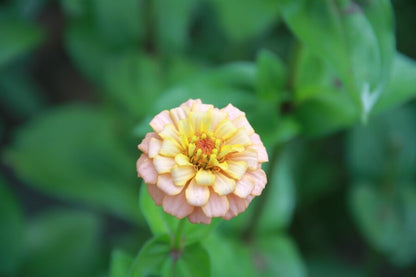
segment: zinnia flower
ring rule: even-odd
[[[265,172],[261,168],[261,164],[268,161],[268,155],[259,137],[246,119],[245,113],[230,104],[222,109],[215,108],[211,105],[203,104],[200,99],[190,100],[169,111],[164,110],[153,118],[150,124],[154,132],[148,133],[138,147],[143,153],[137,161],[138,177],[142,177],[147,186],[147,190],[157,205],[162,205],[164,211],[178,218],[188,217],[190,222],[209,224],[212,217],[221,217],[225,219],[229,219],[244,211],[254,197],[260,195],[266,184],[267,180]]]

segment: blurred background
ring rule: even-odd
[[[141,180],[137,177],[135,163],[140,154],[136,146],[150,129],[148,122],[159,111],[173,107],[190,98],[200,98],[219,107],[231,103],[245,111],[257,132],[262,136],[272,160],[268,165],[269,184],[262,196],[255,200],[247,211],[233,220],[221,223],[215,236],[207,244],[213,276],[368,276],[416,276],[416,62],[416,2],[411,0],[391,1],[395,19],[394,35],[399,56],[394,61],[392,77],[383,97],[365,125],[361,123],[359,114],[349,102],[342,79],[320,58],[315,57],[290,29],[276,1],[166,0],[1,0],[0,5],[0,138],[1,155],[0,188],[0,276],[108,276],[112,250],[118,249],[134,257],[151,234],[138,205]],[[353,5],[366,5],[367,1],[355,1]]]

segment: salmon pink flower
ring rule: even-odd
[[[139,177],[143,178],[149,193],[157,205],[163,206],[164,211],[180,219],[186,217],[193,223],[200,223],[209,224],[212,217],[221,217],[225,219],[229,219],[244,211],[254,197],[260,195],[266,184],[267,180],[265,172],[261,168],[261,164],[268,161],[268,155],[259,137],[246,119],[245,113],[230,104],[222,109],[215,108],[211,105],[204,104],[199,100],[190,100],[169,111],[164,110],[153,118],[150,124],[154,132],[148,133],[138,147],[143,153],[137,161],[137,169]]]

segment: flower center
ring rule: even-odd
[[[212,151],[215,147],[215,143],[211,138],[207,137],[205,138],[199,139],[199,140],[195,142],[196,148],[196,149],[200,149],[202,150],[202,154],[211,154]]]
[[[191,161],[197,168],[212,169],[219,164],[217,157],[218,151],[219,153],[221,141],[219,139],[215,139],[212,134],[203,133],[199,136],[193,136],[188,146],[188,155]]]

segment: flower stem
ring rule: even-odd
[[[182,240],[182,236],[185,225],[185,219],[181,219],[183,220],[179,220],[175,235],[173,243],[173,249],[177,250],[181,249]]]

